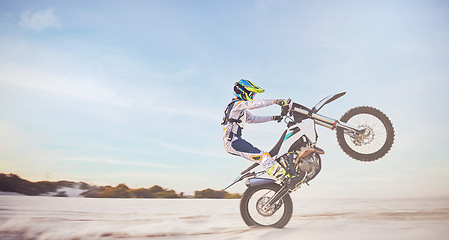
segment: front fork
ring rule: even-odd
[[[338,121],[339,120],[334,119],[315,113],[310,113],[309,111],[299,108],[295,108],[291,111],[294,111],[301,114],[309,117],[315,120],[316,124],[326,127],[332,130],[338,128],[336,127],[341,128],[358,133],[358,134],[362,134],[366,131],[365,130],[358,127],[352,126],[346,123]]]
[[[284,183],[280,190],[273,195],[269,200],[263,207],[264,209],[268,209],[269,208],[274,204],[276,203],[287,194],[293,191],[291,190],[289,190],[286,183]],[[288,156],[288,171],[290,175],[292,175],[296,174],[296,172],[294,168],[293,157],[293,153],[289,153]]]
[[[292,191],[288,189],[287,184],[284,184],[279,191],[274,194],[263,207],[263,209],[268,209],[270,208],[282,198],[286,195]]]

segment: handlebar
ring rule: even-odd
[[[290,108],[291,99],[289,97],[287,101],[286,100],[287,104],[283,106],[280,107],[282,108],[281,113],[281,118],[277,121],[280,122],[282,121],[284,116],[287,116],[288,112],[289,112]]]

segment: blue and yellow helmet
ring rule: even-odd
[[[234,94],[240,99],[246,101],[251,101],[253,100],[256,93],[261,93],[265,90],[261,88],[254,84],[248,80],[244,79],[241,79],[241,80],[235,83],[234,90]]]

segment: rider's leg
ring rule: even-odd
[[[290,176],[284,168],[276,161],[270,156],[268,152],[264,152],[255,147],[244,139],[239,138],[231,142],[225,143],[225,148],[229,153],[241,156],[251,161],[256,162],[262,165],[266,172],[271,176],[283,182],[287,181],[287,183],[292,190],[296,185],[301,182],[305,179],[305,173],[301,173],[298,175]]]
[[[287,180],[287,185],[292,191],[298,184],[302,183],[306,176],[306,172],[301,172],[292,176],[289,174],[287,172],[281,165],[270,156],[268,152],[267,152],[262,155],[262,163],[266,170],[268,174],[277,179],[283,182]]]
[[[260,163],[264,168],[267,173],[271,176],[279,180],[283,181],[288,175],[287,171],[276,161],[270,156],[268,152],[266,152],[262,154]]]

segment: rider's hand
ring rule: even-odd
[[[275,116],[273,116],[270,118],[274,121],[278,121],[278,122],[282,121],[283,117],[279,115]]]
[[[289,103],[284,99],[277,99],[276,98],[275,103],[281,106],[285,106]]]

